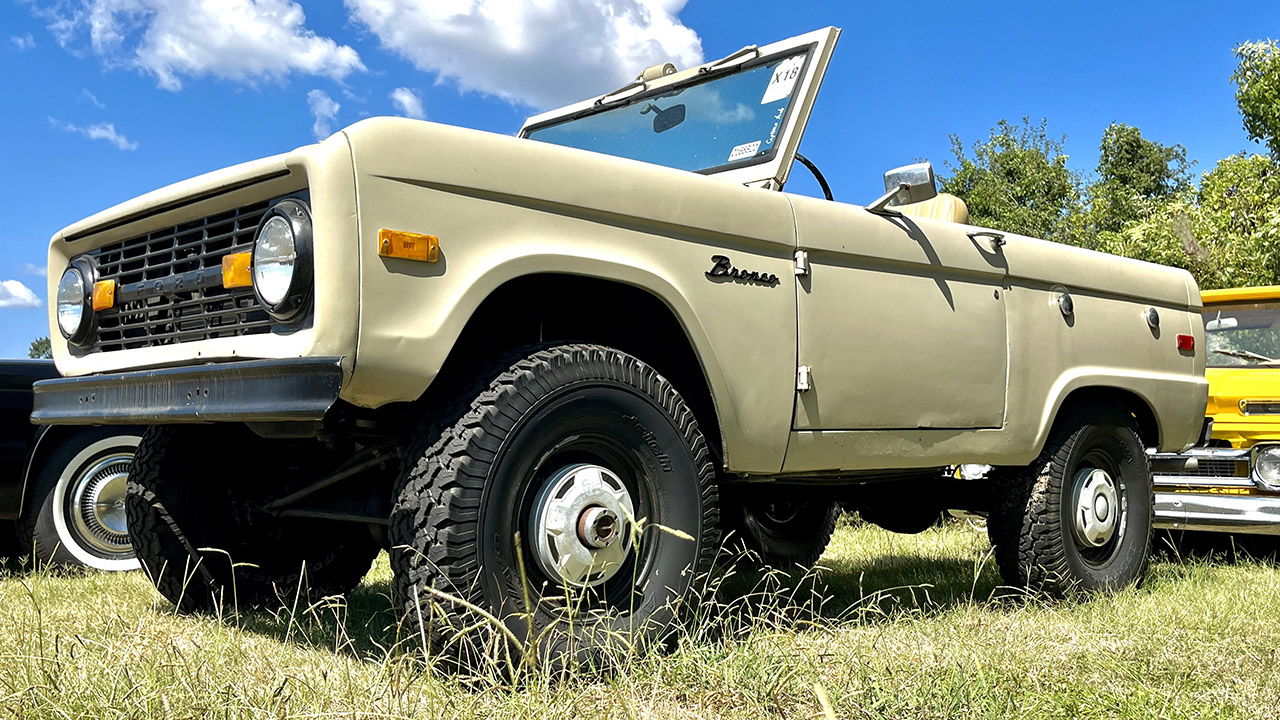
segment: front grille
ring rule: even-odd
[[[1215,478],[1250,477],[1250,469],[1248,460],[1244,460],[1197,457],[1198,466],[1197,470],[1181,470],[1174,472],[1155,472],[1154,475],[1161,476]]]
[[[96,313],[98,332],[90,351],[111,351],[167,345],[216,338],[269,333],[273,322],[258,302],[251,287],[227,289],[221,286],[221,261],[226,254],[251,249],[257,224],[275,200],[267,200],[118,242],[87,253],[96,263],[99,280],[116,280],[116,307]],[[200,277],[197,271],[206,271],[201,281],[191,282],[192,277]],[[184,283],[180,288],[173,281],[182,274]]]

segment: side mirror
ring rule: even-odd
[[[923,162],[900,167],[886,172],[884,176],[886,193],[896,190],[896,195],[891,205],[900,205],[921,202],[931,199],[937,195],[936,180],[931,163]]]
[[[866,208],[869,212],[881,214],[899,214],[895,211],[887,208],[891,205],[900,205],[921,202],[931,199],[937,195],[936,180],[931,163],[923,162],[900,167],[886,172],[884,176],[886,193]]]

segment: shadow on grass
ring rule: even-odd
[[[1207,561],[1217,564],[1230,564],[1253,563],[1280,564],[1280,536],[1207,532],[1158,530],[1153,541],[1155,559],[1174,563],[1188,560]]]

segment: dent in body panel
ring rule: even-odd
[[[727,465],[734,472],[776,473],[781,467],[791,419],[795,366],[794,226],[789,205],[781,195],[737,186],[701,176],[529,141],[410,121],[377,120],[351,128],[360,198],[362,277],[357,371],[343,391],[343,399],[365,406],[417,399],[436,375],[473,312],[489,294],[513,278],[540,273],[583,275],[643,288],[671,308],[688,335],[710,385],[722,431]],[[440,261],[425,264],[377,256],[376,231],[383,227],[438,236]],[[730,256],[735,264],[780,277],[777,286],[713,281],[704,276],[714,254]]]

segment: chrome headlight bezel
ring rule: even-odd
[[[80,347],[90,346],[96,325],[92,303],[92,294],[96,276],[96,268],[88,257],[80,257],[72,260],[60,279],[54,299],[54,311],[55,323],[60,333],[70,344]],[[76,327],[70,332],[64,327],[61,320],[62,294],[63,285],[72,274],[79,277],[81,284],[81,290],[79,299],[80,319]]]
[[[303,201],[292,199],[284,199],[275,204],[262,216],[255,232],[253,248],[253,288],[257,300],[273,319],[285,323],[297,321],[302,317],[310,305],[312,290],[312,246],[313,230],[310,210]],[[270,302],[263,295],[259,286],[259,261],[264,229],[273,218],[281,218],[287,223],[293,239],[294,261],[287,290],[277,302]]]
[[[1251,459],[1252,474],[1255,481],[1268,490],[1280,492],[1280,445],[1260,445],[1253,448]]]

